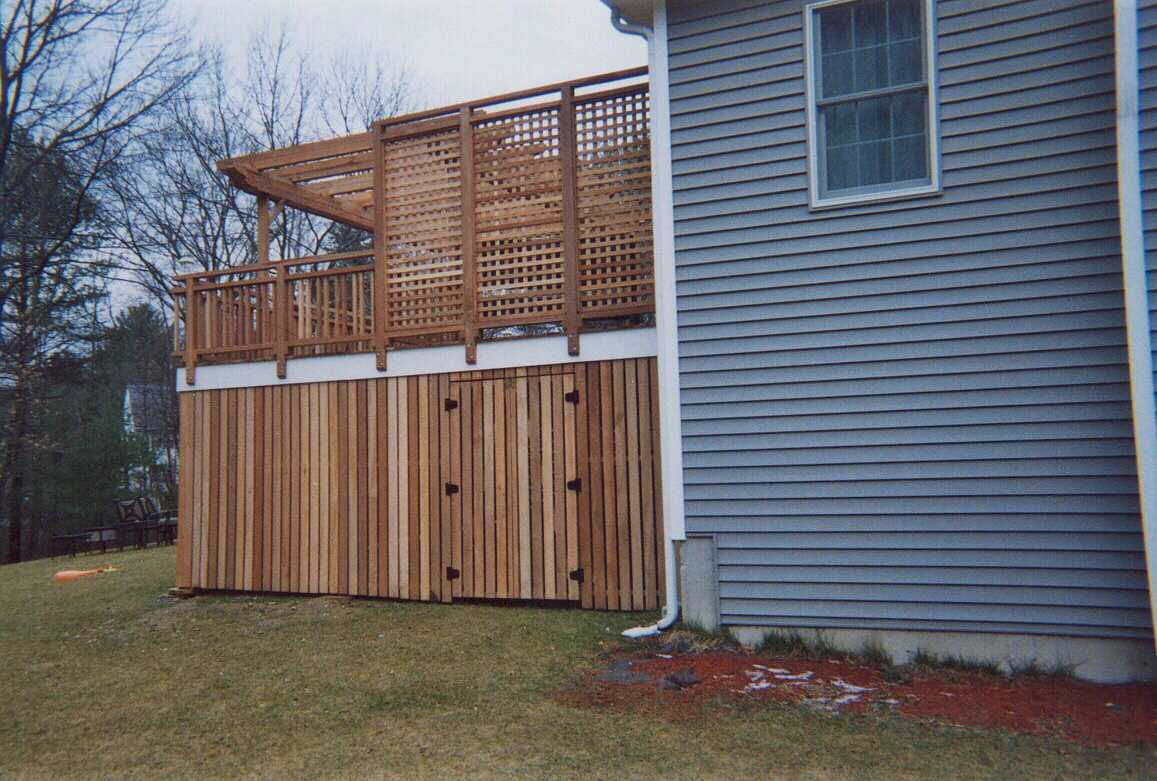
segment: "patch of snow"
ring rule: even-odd
[[[832,682],[834,686],[847,692],[856,693],[860,693],[872,691],[873,687],[863,687],[850,684],[837,677]]]
[[[790,670],[779,668],[774,668],[756,664],[751,665],[755,668],[778,675],[790,674]]]
[[[795,681],[806,681],[811,679],[814,674],[811,670],[796,674],[787,674],[785,670],[785,673],[776,673],[775,677],[780,680]]]

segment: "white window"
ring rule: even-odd
[[[819,208],[922,195],[939,192],[939,169],[935,47],[932,0],[828,0],[807,5],[804,10],[807,77],[809,170],[811,206]]]

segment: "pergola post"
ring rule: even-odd
[[[568,355],[579,356],[579,335],[581,324],[579,307],[577,177],[577,140],[573,84],[562,88],[559,109],[559,146],[562,182],[563,244],[564,271],[563,276],[564,310],[564,328],[567,339]]]
[[[276,376],[283,380],[286,376],[287,340],[288,321],[286,314],[288,307],[288,295],[287,282],[283,268],[279,269],[275,278],[271,269],[267,268],[265,272],[266,277],[274,280],[274,309],[272,321],[273,328],[274,353],[276,364]],[[270,234],[271,222],[275,215],[266,196],[257,196],[257,259],[259,264],[268,264],[270,260]],[[276,211],[280,211],[280,202]]]
[[[373,146],[374,231],[373,236],[374,260],[373,289],[372,303],[374,344],[377,371],[385,371],[387,366],[389,306],[388,295],[388,272],[387,265],[388,233],[386,222],[385,140],[382,134],[383,127],[375,126]]]
[[[460,110],[460,160],[462,223],[462,246],[461,250],[463,274],[462,303],[466,363],[471,364],[476,362],[478,333],[476,308],[477,301],[476,233],[474,141],[471,106],[463,106]]]

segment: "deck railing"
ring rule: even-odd
[[[580,333],[588,328],[632,324],[653,311],[648,85],[637,81],[646,72],[634,69],[376,122],[370,134],[371,156],[362,149],[325,157],[323,145],[306,145],[324,154],[303,158],[278,150],[277,165],[294,170],[342,170],[349,180],[366,180],[365,165],[372,163],[373,204],[374,239],[373,251],[279,261],[179,277],[175,295],[178,319],[186,322],[175,347],[189,372],[198,364],[238,360],[277,360],[282,375],[286,358],[332,352],[377,351],[381,369],[388,349],[427,344],[464,343],[468,362],[473,362],[477,341],[528,331],[565,332],[571,354],[578,354]],[[344,195],[356,188],[330,182],[327,190]]]

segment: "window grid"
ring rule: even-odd
[[[876,4],[847,2],[846,20],[833,20],[834,37],[846,37],[847,47],[823,49],[826,30],[823,12],[837,11],[843,3],[808,8],[809,27],[814,26],[809,43],[809,58],[814,84],[809,112],[814,112],[812,143],[818,170],[813,172],[813,191],[820,199],[888,195],[890,191],[904,191],[914,187],[936,188],[932,92],[929,88],[929,59],[925,38],[929,35],[928,8],[923,0],[910,4],[914,16],[893,18],[893,0],[885,0],[877,5],[883,9],[883,19],[872,20],[863,9]],[[829,121],[834,111],[851,106],[851,138],[847,138],[849,127],[842,128],[845,138],[833,139]],[[846,56],[843,90],[825,77],[824,64],[832,65],[840,55]],[[886,127],[864,128],[863,108],[879,112],[882,106],[887,112]],[[898,127],[897,120],[902,108],[913,111],[918,103],[919,125]],[[896,61],[897,47],[914,44],[920,60]],[[834,156],[845,169],[835,171],[829,166]],[[875,60],[860,58],[859,53],[875,50]],[[835,27],[842,21],[847,25],[846,33]],[[864,29],[874,21],[877,26],[875,31]],[[899,29],[913,34],[892,35]],[[862,74],[865,61],[872,70]],[[869,20],[861,26],[861,13]]]

